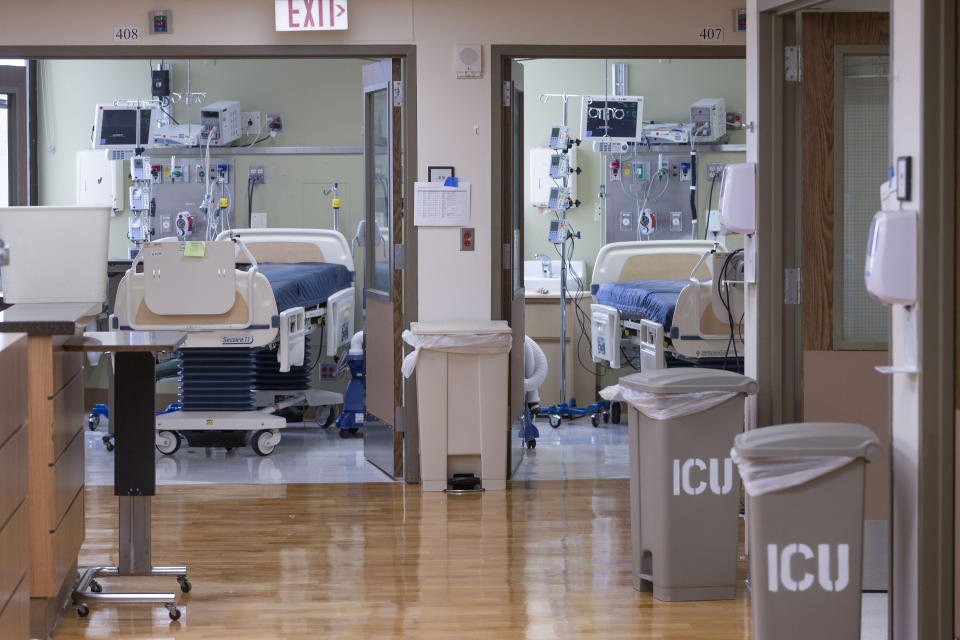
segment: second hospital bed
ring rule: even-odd
[[[327,404],[317,397],[331,392],[311,391],[311,367],[306,358],[312,333],[324,355],[333,356],[353,337],[355,299],[353,261],[345,238],[336,231],[305,229],[254,229],[231,231],[189,252],[185,242],[148,242],[119,285],[112,326],[118,329],[186,331],[187,339],[179,353],[179,410],[157,415],[157,448],[170,454],[180,446],[181,436],[197,446],[238,446],[248,440],[256,452],[266,456],[279,442],[286,420],[275,412],[295,404]]]

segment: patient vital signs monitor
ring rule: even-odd
[[[158,110],[148,107],[101,105],[97,105],[96,110],[93,137],[93,148],[100,148],[124,150],[133,150],[137,148],[148,148],[152,146],[152,136],[158,128]]]
[[[602,96],[583,96],[581,114],[581,136],[582,140],[606,138],[611,142],[631,142],[641,139],[642,133],[643,96],[606,97]]]

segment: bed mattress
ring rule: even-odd
[[[275,296],[279,312],[295,307],[311,307],[325,302],[329,296],[341,290],[352,286],[355,274],[343,265],[331,263],[307,262],[305,263],[259,263],[259,270],[268,280]]]
[[[623,316],[636,319],[643,318],[659,323],[668,331],[672,326],[672,321],[679,296],[684,287],[690,284],[690,280],[667,280],[663,281],[641,281],[604,283],[599,286],[596,293],[598,303],[616,308]]]

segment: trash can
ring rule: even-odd
[[[691,368],[673,368],[628,375],[600,394],[606,399],[627,401],[628,415],[630,470],[630,496],[634,587],[641,591],[652,591],[655,599],[669,601],[733,599],[735,594],[739,523],[740,484],[729,455],[734,436],[744,429],[744,396],[756,393],[758,385],[753,379],[728,371]]]
[[[408,378],[416,369],[420,450],[421,484],[424,491],[485,489],[490,490],[505,490],[507,473],[509,353],[512,339],[510,327],[504,321],[476,321],[472,322],[412,323],[402,338],[415,349],[403,359],[403,375]]]
[[[757,640],[843,639],[860,638],[864,507],[865,462],[878,458],[883,450],[872,430],[860,424],[830,423],[799,423],[757,429],[737,436],[732,454],[738,465],[748,499],[749,558],[752,593],[753,638]]]

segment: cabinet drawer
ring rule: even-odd
[[[28,567],[28,510],[23,503],[13,516],[0,531],[0,608],[6,603],[26,574]]]
[[[52,388],[54,395],[66,386],[82,368],[83,362],[84,354],[80,352],[66,352],[61,350],[62,343],[72,336],[58,336],[53,338],[53,351],[52,355],[53,361],[53,384]]]
[[[84,484],[84,449],[85,439],[82,429],[76,435],[66,450],[53,467],[55,515],[54,526],[58,523]]]
[[[28,483],[27,458],[27,443],[28,437],[27,428],[24,424],[0,449],[0,506],[0,525],[5,522],[26,496]]]
[[[79,552],[85,536],[84,519],[84,492],[81,490],[67,512],[57,531],[52,534],[54,554],[56,563],[55,572],[57,591],[66,578],[69,571],[76,564]]]
[[[78,431],[83,429],[86,416],[83,403],[83,373],[77,372],[61,391],[57,392],[52,399],[53,405],[53,458],[48,460],[48,464],[53,464],[71,442]]]
[[[6,604],[5,608],[0,609],[0,627],[3,631],[4,637],[13,640],[26,640],[30,639],[29,618],[29,587],[27,578],[24,578],[11,599]]]
[[[24,335],[17,339],[9,338],[2,341],[3,348],[0,352],[0,405],[3,409],[0,413],[0,443],[5,442],[10,435],[19,427],[27,421],[28,412],[27,391],[27,339]]]

